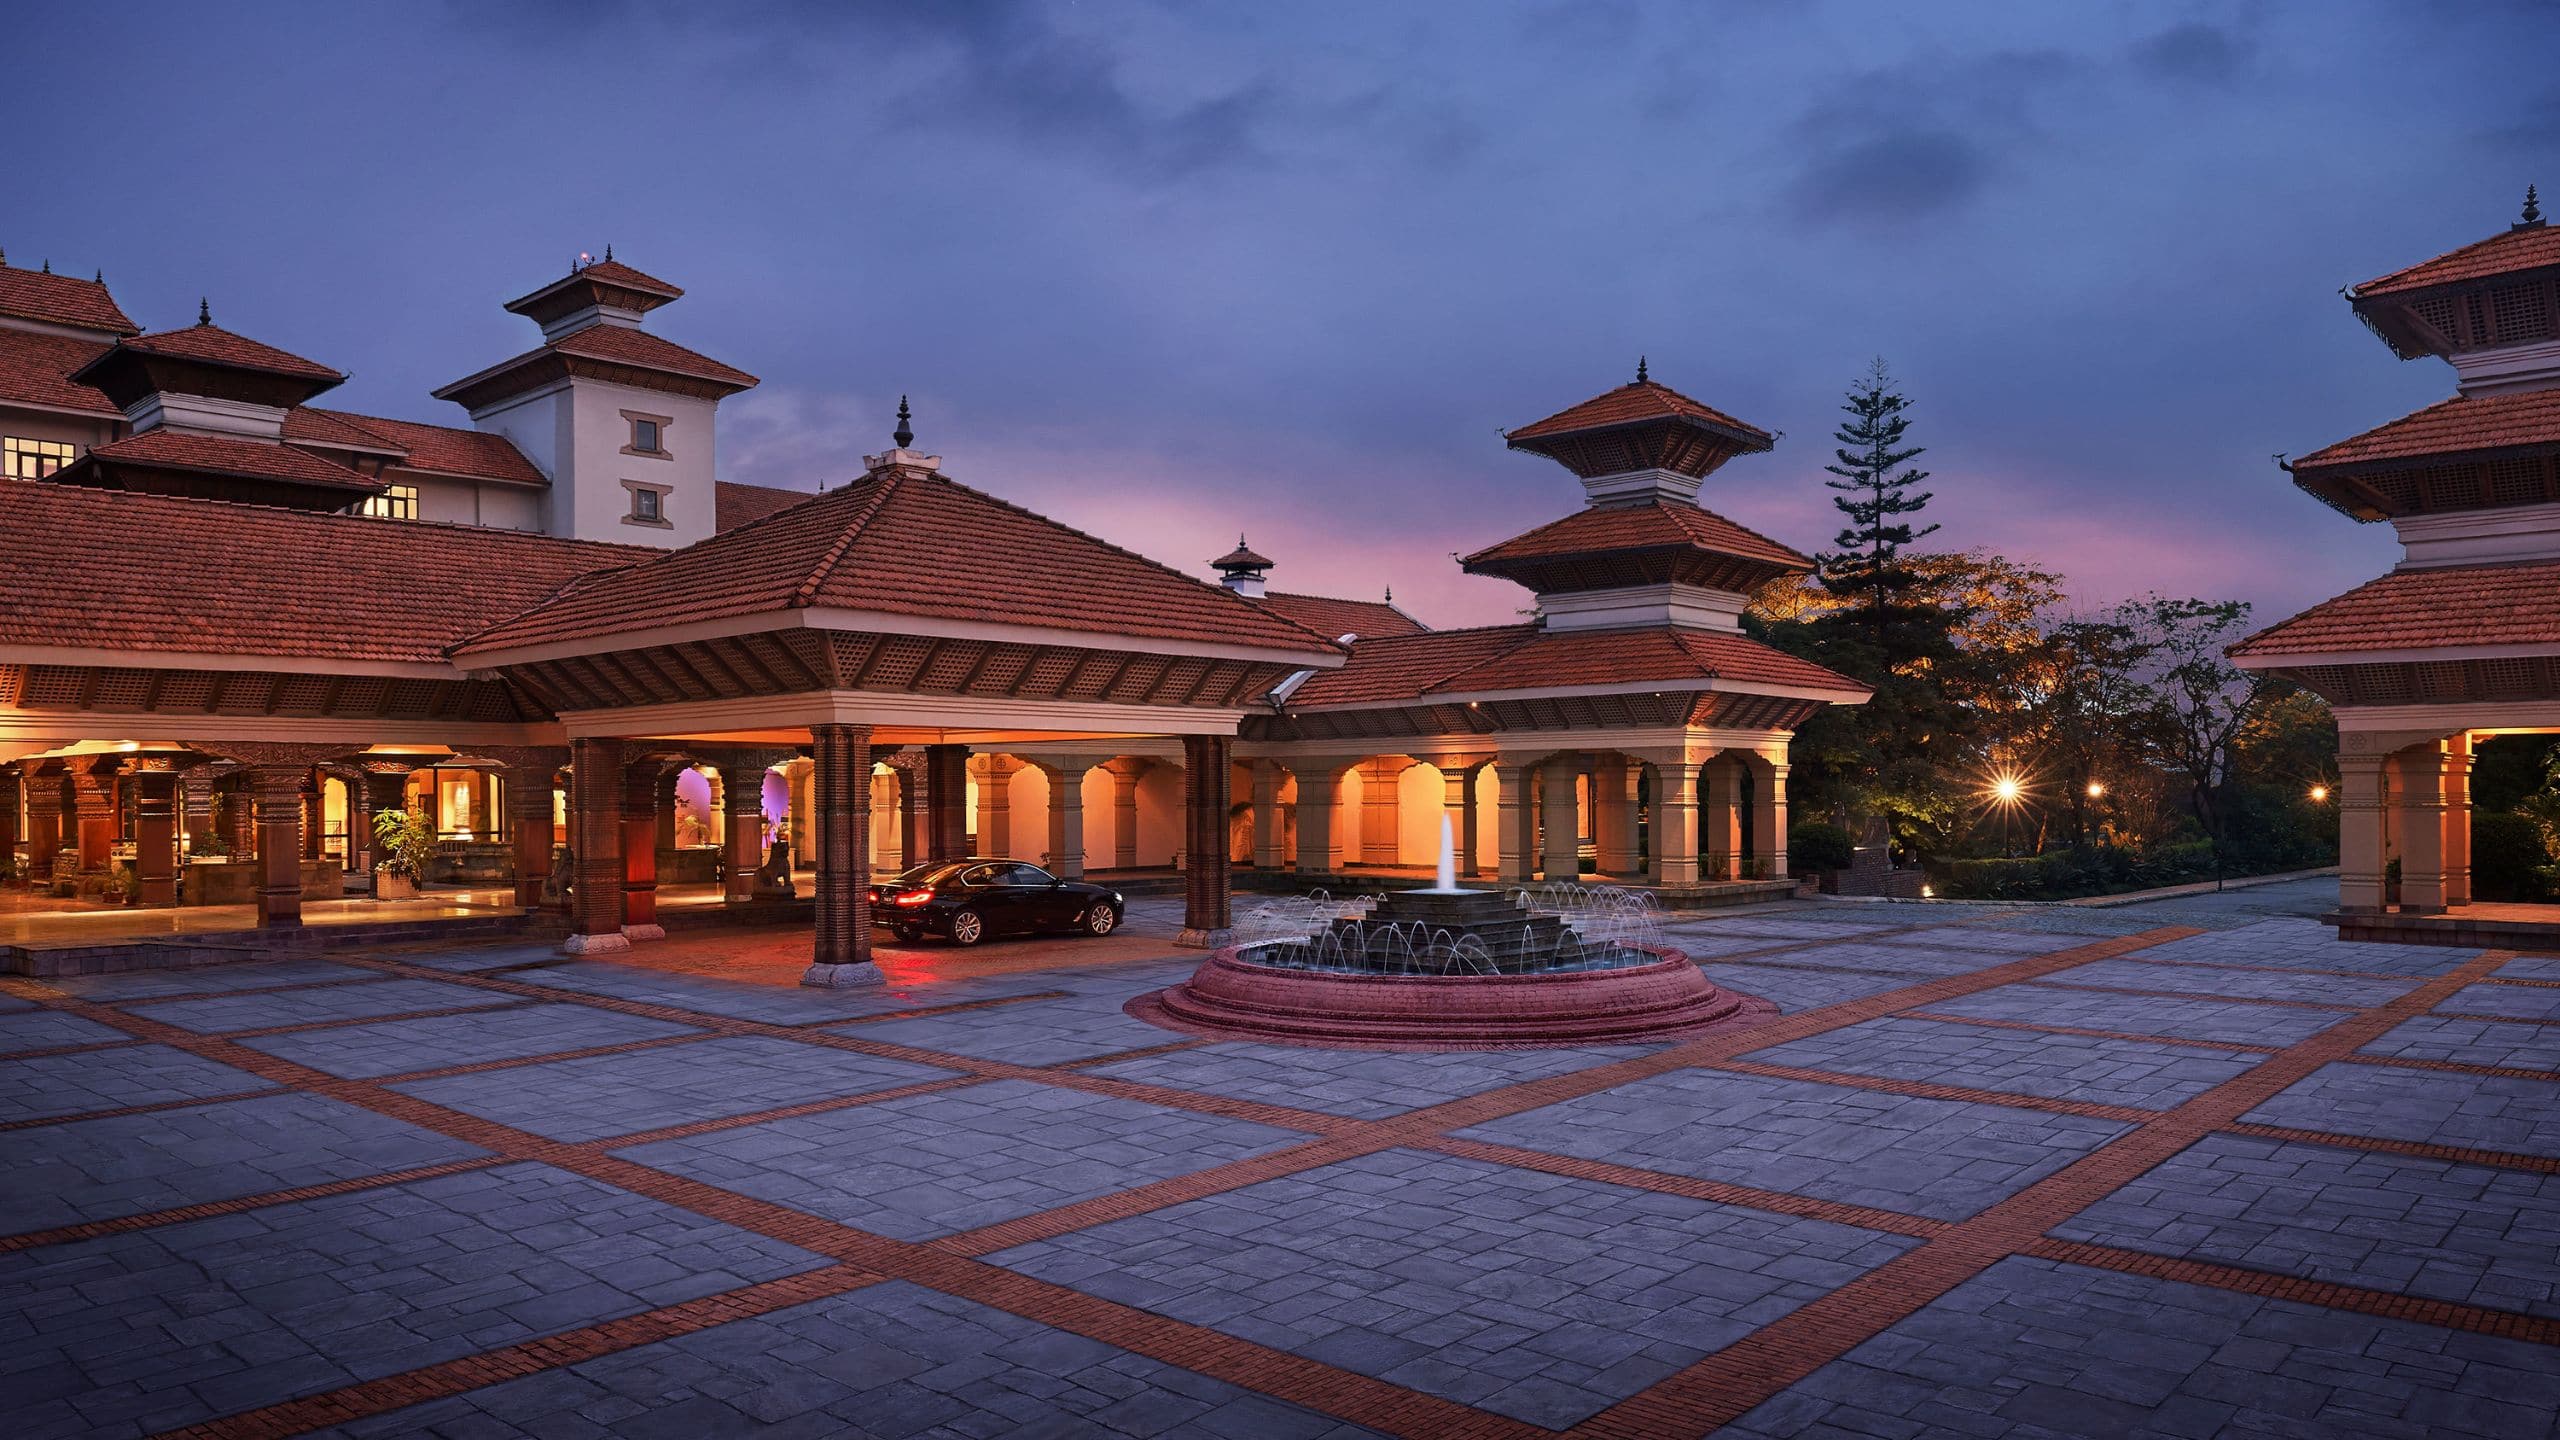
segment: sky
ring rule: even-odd
[[[2560,81],[2511,57],[2554,54],[2560,8],[2532,3],[1673,3],[859,3],[459,0],[391,6],[17,3],[6,32],[49,83],[0,87],[9,162],[0,238],[10,263],[104,276],[146,329],[190,323],[203,296],[218,323],[351,373],[325,404],[404,418],[468,423],[428,391],[535,343],[533,327],[499,307],[601,249],[687,289],[649,328],[763,378],[720,410],[724,478],[809,489],[855,478],[911,395],[919,441],[952,476],[1197,574],[1244,533],[1283,589],[1395,599],[1435,627],[1511,621],[1530,596],[1451,560],[1570,511],[1583,497],[1566,470],[1503,447],[1501,433],[1628,380],[1641,353],[1655,378],[1782,437],[1710,476],[1701,503],[1812,552],[1838,527],[1822,479],[1843,388],[1882,356],[1911,400],[1941,547],[1990,550],[2062,572],[2080,611],[2148,592],[2248,600],[2268,622],[2388,569],[2397,546],[2295,491],[2270,457],[2304,453],[2451,394],[2441,361],[2398,362],[2353,319],[2337,290],[2503,229],[2529,183],[2560,184]]]

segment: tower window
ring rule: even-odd
[[[672,422],[670,417],[625,410],[620,413],[630,426],[629,439],[622,454],[663,459],[673,458],[665,446],[666,430]]]
[[[666,497],[669,487],[623,479],[622,484],[629,493],[629,509],[621,523],[659,528],[673,528],[666,515]]]
[[[654,490],[642,489],[633,492],[633,517],[646,521],[661,520],[661,493]]]
[[[356,513],[367,517],[409,520],[417,519],[417,503],[418,491],[414,485],[392,484],[383,493],[364,499],[357,508]]]
[[[649,420],[634,421],[634,447],[643,451],[654,452],[660,449],[660,429],[657,422]]]
[[[45,479],[72,462],[77,457],[77,448],[70,443],[12,437],[0,437],[0,473],[11,479]]]

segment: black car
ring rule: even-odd
[[[1035,864],[982,857],[925,864],[870,887],[871,922],[910,942],[930,932],[967,947],[995,935],[1056,931],[1102,936],[1116,931],[1125,913],[1122,894],[1100,886],[1058,878]]]

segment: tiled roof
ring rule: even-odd
[[[0,532],[12,537],[0,550],[0,643],[437,664],[453,640],[540,601],[580,574],[630,561],[642,550],[492,529],[388,521],[33,482],[0,482]],[[280,557],[325,557],[325,563],[279,563]]]
[[[1640,686],[1649,682],[1722,680],[1864,694],[1866,686],[1741,635],[1681,628],[1545,632],[1534,623],[1363,641],[1353,646],[1350,662],[1337,671],[1316,673],[1289,697],[1289,706],[1302,709],[1426,701],[1434,697],[1605,685]]]
[[[1251,550],[1240,537],[1238,544],[1233,550],[1211,562],[1213,568],[1235,567],[1239,568],[1256,567],[1269,570],[1275,562]]]
[[[1657,499],[1639,505],[1587,508],[1466,557],[1460,562],[1467,567],[1530,559],[1672,547],[1694,548],[1759,560],[1791,569],[1810,569],[1812,561],[1791,548],[1695,505]]]
[[[147,354],[264,371],[305,379],[339,382],[347,378],[342,372],[207,323],[128,338],[120,342],[124,348]]]
[[[2560,227],[2544,225],[2520,229],[2511,229],[2353,287],[2351,296],[2360,299],[2560,265]]]
[[[892,470],[817,496],[685,548],[573,587],[548,603],[474,638],[469,648],[479,650],[602,638],[669,625],[827,607],[947,620],[1315,652],[1330,642],[1239,596],[932,473]]]
[[[615,260],[608,259],[587,264],[508,303],[504,308],[515,312],[558,288],[580,281],[654,293],[672,301],[685,293],[681,288]]]
[[[395,457],[405,453],[404,448],[382,434],[368,429],[354,415],[300,405],[287,412],[282,427],[283,439],[298,445],[369,453]]]
[[[717,481],[715,495],[715,530],[728,530],[812,498],[816,492],[769,487],[735,482]]]
[[[2453,397],[2293,461],[2296,471],[2311,468],[2560,443],[2560,390],[2528,390],[2486,395]]]
[[[2231,655],[2294,656],[2402,649],[2532,644],[2560,646],[2560,560],[2396,571],[2264,629],[2231,647]]]
[[[139,334],[139,328],[118,308],[106,286],[97,281],[0,265],[0,315],[112,332],[124,336]]]
[[[120,415],[118,408],[96,389],[67,378],[107,350],[105,343],[71,337],[0,328],[0,401],[90,412],[108,416]]]
[[[317,415],[377,437],[405,457],[396,463],[405,469],[497,480],[532,486],[548,486],[549,480],[505,436],[448,426],[301,407],[292,416]],[[294,438],[288,416],[288,438]]]
[[[660,372],[702,381],[734,391],[760,384],[757,377],[634,327],[597,323],[558,338],[433,391],[438,399],[454,399],[520,369],[548,362],[558,366],[561,357],[580,357],[604,363]]]
[[[1773,443],[1770,434],[1656,382],[1645,380],[1624,385],[1540,420],[1507,432],[1506,439],[1512,442],[1667,418],[1696,420],[1756,441],[1761,449]]]
[[[356,496],[380,493],[383,483],[291,445],[156,429],[92,449],[79,465],[106,461],[278,481],[307,486],[346,489]]]
[[[1366,638],[1423,634],[1429,629],[1389,603],[1279,592],[1268,592],[1260,598],[1260,603],[1307,629],[1332,639],[1350,633]]]

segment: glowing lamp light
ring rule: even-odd
[[[2329,794],[2328,787],[2322,784],[2316,784],[2310,787],[2308,794],[2310,801],[2316,804],[2325,802]]]
[[[1993,798],[2003,804],[2014,804],[2018,802],[2023,792],[2023,786],[2015,776],[2002,775],[1994,780],[1992,788]]]
[[[2086,796],[2092,800],[2103,798],[2106,792],[2106,786],[2102,781],[2092,780],[2086,786]]]

